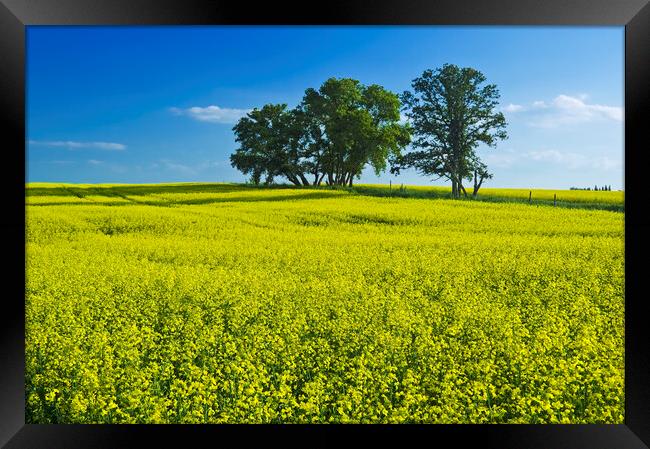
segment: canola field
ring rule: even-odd
[[[477,200],[490,201],[528,203],[535,205],[549,205],[555,203],[561,207],[582,208],[587,208],[603,210],[624,211],[624,191],[592,191],[539,189],[481,188]],[[372,184],[361,184],[352,189],[364,194],[379,196],[389,196],[427,198],[443,198],[451,195],[451,187],[433,186],[411,186],[395,185],[391,186]],[[469,197],[472,193],[472,187],[465,187]]]
[[[345,190],[256,188],[227,184],[112,185],[28,184],[26,200],[26,421],[34,423],[624,423],[624,213],[609,210],[581,209],[500,202],[366,196]],[[576,196],[598,193],[612,203],[623,205],[622,192],[565,192]]]

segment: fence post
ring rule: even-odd
[[[532,196],[532,191],[529,191],[529,204],[531,204]]]
[[[389,192],[392,196],[392,180],[389,180]]]
[[[556,195],[554,192],[554,208],[556,205]]]

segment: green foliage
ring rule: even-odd
[[[309,423],[348,422],[399,423],[624,423],[624,214],[606,211],[537,207],[521,204],[360,196],[341,189],[268,189],[229,185],[43,185],[28,185],[26,244],[26,418],[28,423]],[[570,192],[575,196],[611,192]]]
[[[497,108],[500,95],[495,84],[485,84],[486,78],[482,73],[472,68],[461,68],[452,64],[446,64],[435,71],[425,70],[421,76],[412,81],[412,91],[406,91],[401,96],[405,112],[412,126],[414,137],[412,144],[414,150],[393,159],[391,172],[396,173],[405,168],[414,168],[423,176],[449,179],[452,183],[452,195],[459,198],[461,191],[467,196],[463,184],[463,179],[474,180],[474,197],[478,192],[484,179],[489,179],[492,175],[487,171],[487,167],[474,152],[480,143],[493,148],[498,140],[507,138],[505,117]]]
[[[400,103],[397,95],[378,85],[363,86],[358,80],[329,78],[319,89],[306,89],[302,103],[292,110],[287,110],[285,105],[266,105],[260,110],[256,109],[240,120],[233,129],[240,146],[231,157],[232,166],[246,174],[251,174],[254,183],[258,184],[262,175],[266,174],[267,185],[277,176],[283,176],[296,185],[320,185],[324,180],[329,185],[352,185],[354,177],[359,177],[365,165],[370,164],[378,174],[386,168],[388,156],[397,156],[410,139],[408,126],[400,124]]]
[[[251,175],[251,180],[255,185],[259,184],[262,176],[264,176],[266,185],[272,184],[275,177],[283,176],[296,185],[309,184],[303,175],[305,168],[301,160],[302,156],[300,145],[300,138],[303,131],[299,117],[293,111],[287,110],[286,104],[267,104],[261,109],[255,109],[240,120],[233,128],[237,141],[241,146],[230,157],[231,165],[247,175]]]

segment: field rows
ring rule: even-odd
[[[623,214],[611,211],[534,207],[523,204],[373,197],[321,189],[252,189],[234,185],[120,186],[29,185],[27,195],[26,372],[27,422],[418,422],[447,423],[520,422],[623,423],[624,290]]]

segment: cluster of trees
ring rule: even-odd
[[[364,167],[369,163],[378,174],[385,169],[389,154],[397,154],[411,140],[408,126],[400,123],[400,104],[398,96],[378,85],[363,86],[359,81],[347,78],[340,79],[330,78],[317,90],[310,88],[306,90],[302,101],[295,109],[288,109],[286,104],[268,104],[259,109],[255,109],[237,123],[233,129],[240,147],[231,157],[231,164],[248,176],[257,184],[263,177],[266,184],[272,183],[275,177],[283,176],[296,185],[352,185],[354,177],[359,177]]]
[[[596,185],[595,185],[593,190],[596,191],[611,191],[611,185],[605,185],[600,187],[600,188]],[[575,187],[571,187],[570,190],[592,190],[591,187],[581,188]]]
[[[272,184],[277,177],[283,177],[296,185],[353,185],[353,179],[360,177],[364,168],[370,164],[378,175],[390,165],[391,172],[398,175],[402,169],[412,168],[422,175],[451,180],[453,197],[467,194],[463,181],[473,182],[473,196],[477,194],[484,180],[493,177],[475,152],[480,143],[494,148],[497,140],[507,138],[505,117],[497,111],[499,92],[494,84],[485,84],[485,77],[475,69],[447,64],[435,71],[427,70],[412,82],[412,90],[398,95],[376,84],[366,86],[351,78],[329,78],[318,90],[307,88],[300,104],[290,110],[286,104],[268,104],[247,114],[233,128],[239,147],[230,157],[232,166],[250,176],[253,183]],[[400,111],[404,111],[407,120],[403,120]],[[404,151],[410,143],[410,151]]]

